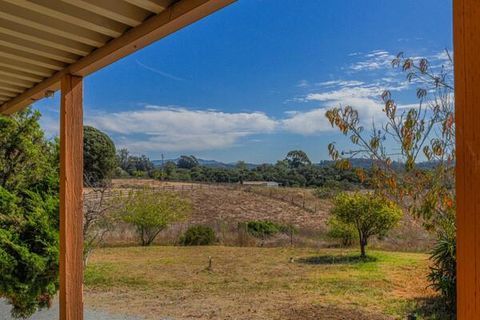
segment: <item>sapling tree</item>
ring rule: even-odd
[[[190,201],[181,197],[177,192],[156,191],[148,188],[143,189],[130,191],[128,195],[124,198],[120,197],[118,202],[123,204],[119,210],[120,216],[123,221],[133,225],[135,228],[142,246],[150,246],[160,232],[166,228],[172,223],[184,220],[190,212],[192,207]]]
[[[346,225],[356,229],[358,236],[362,258],[366,258],[366,252],[365,250],[369,240],[372,236],[383,237],[398,223],[402,216],[402,210],[393,202],[375,194],[367,194],[357,193],[353,194],[341,193],[334,200],[334,205],[331,211],[332,218]]]

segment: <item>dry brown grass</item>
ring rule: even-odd
[[[293,188],[241,187],[237,185],[207,185],[177,182],[165,182],[148,179],[119,179],[113,181],[114,190],[125,190],[146,186],[180,192],[185,197],[191,199],[193,206],[193,211],[186,222],[173,225],[168,229],[161,233],[156,242],[158,244],[175,244],[180,236],[190,225],[203,224],[213,227],[223,244],[238,245],[238,236],[237,227],[238,223],[251,220],[271,220],[278,223],[295,225],[300,231],[295,240],[297,245],[320,247],[332,246],[333,242],[326,238],[327,222],[332,201],[315,198],[313,189]],[[392,250],[424,252],[431,247],[432,239],[419,223],[406,214],[399,226],[390,232],[390,236],[380,242],[373,239],[371,245],[376,248]],[[107,239],[108,244],[117,245],[134,244],[136,240],[134,232],[130,227],[120,225]],[[290,243],[288,237],[280,237],[271,240],[265,245],[282,245]]]
[[[353,251],[272,248],[194,247],[158,247],[139,247],[102,249],[94,253],[86,273],[85,297],[88,305],[122,313],[145,316],[146,319],[164,319],[170,317],[177,320],[190,319],[312,319],[404,319],[413,300],[431,296],[425,278],[428,268],[427,256],[422,254],[404,253],[371,252],[372,261],[354,263],[345,261],[345,257],[353,258]],[[207,270],[209,256],[213,257],[213,270]],[[329,263],[333,255],[338,263]],[[308,260],[319,255],[318,259]]]

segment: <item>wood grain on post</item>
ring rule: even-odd
[[[83,203],[82,195],[83,183],[83,133],[82,78],[66,74],[61,81],[60,139],[60,320],[83,320]]]
[[[480,49],[480,0],[454,0],[454,45],[455,79],[456,156],[457,229],[457,320],[464,320],[480,319],[480,129],[480,60],[478,56]]]

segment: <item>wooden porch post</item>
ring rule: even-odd
[[[458,320],[465,320],[480,319],[480,57],[480,0],[454,0],[454,44],[455,78],[456,137],[456,157],[457,231],[457,307]]]
[[[60,320],[83,320],[83,235],[82,231],[83,225],[83,198],[82,194],[83,184],[83,133],[82,78],[68,74],[61,78],[60,144]]]

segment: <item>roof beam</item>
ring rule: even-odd
[[[172,0],[124,0],[136,6],[152,12],[157,14],[159,13],[168,7],[174,1]]]
[[[33,86],[35,82],[19,79],[17,78],[4,75],[1,74],[1,71],[0,73],[0,83],[6,84],[10,84],[15,85],[26,88],[29,88]]]
[[[10,99],[13,97],[17,96],[17,94],[7,91],[6,91],[2,89],[0,89],[0,97],[8,97]]]
[[[1,66],[0,64],[0,76],[9,76],[13,78],[30,81],[37,83],[43,81],[44,77],[36,75],[26,72],[19,71],[11,68],[8,66]]]
[[[109,0],[61,0],[65,2],[90,11],[92,12],[133,27],[140,25],[151,12],[146,11],[123,1],[117,1],[113,2]]]
[[[49,77],[56,71],[46,68],[42,67],[28,63],[22,62],[12,59],[4,57],[0,60],[0,66],[8,67],[15,70],[31,73],[35,75],[38,75],[44,77]]]
[[[7,85],[0,83],[0,89],[4,90],[4,91],[16,93],[20,93],[26,90],[24,89],[26,88],[21,88],[16,86],[8,85]]]
[[[80,56],[73,54],[60,50],[28,41],[12,36],[6,34],[0,33],[0,45],[7,47],[25,52],[34,54],[43,57],[67,63],[72,63],[79,59]]]
[[[60,70],[65,67],[65,63],[61,62],[51,59],[42,57],[34,54],[30,54],[14,49],[0,45],[0,57],[4,57],[23,62],[31,63],[31,64],[51,69],[56,70]]]
[[[60,81],[64,75],[69,74],[80,76],[86,76],[144,47],[175,32],[180,29],[226,6],[236,1],[234,0],[182,0],[173,4],[166,10],[148,19],[140,25],[127,31],[120,37],[112,40],[102,47],[62,70],[11,100],[4,103],[0,106],[0,113],[7,114],[13,113],[44,97],[48,92],[58,90]]]
[[[118,37],[125,31],[128,26],[112,20],[107,20],[100,16],[83,9],[75,7],[69,4],[60,2],[57,0],[3,0],[10,3],[41,14],[84,28],[112,37]]]
[[[72,26],[70,23],[66,23],[58,19],[46,16],[42,16],[34,12],[18,6],[8,3],[3,0],[0,0],[0,17],[7,20],[43,31],[51,33],[71,39],[88,45],[97,46],[101,46],[111,38],[84,28]]]
[[[54,48],[62,50],[82,56],[89,54],[93,49],[94,47],[54,34],[42,31],[37,29],[0,18],[0,33],[2,33],[20,38],[29,41]]]

